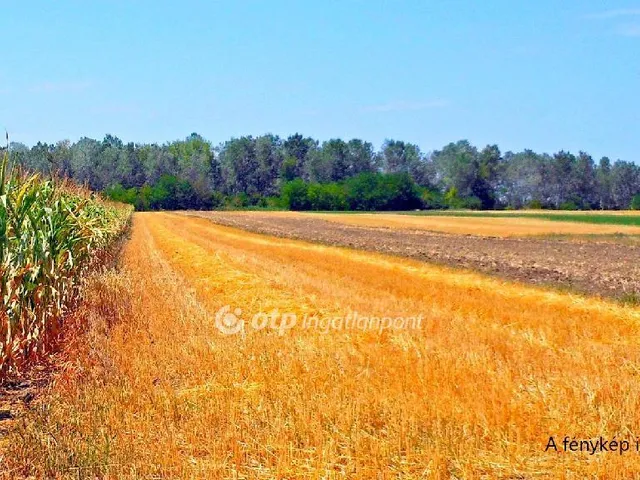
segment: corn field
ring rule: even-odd
[[[0,378],[20,370],[25,364],[49,351],[61,334],[65,315],[78,296],[81,280],[109,247],[125,230],[131,214],[130,208],[107,202],[90,192],[62,181],[47,179],[35,174],[26,174],[17,170],[8,171],[8,151],[4,152],[0,169],[0,256],[1,292],[3,307],[0,313]]]

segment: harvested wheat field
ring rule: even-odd
[[[137,214],[118,269],[95,278],[82,312],[91,328],[65,351],[66,361],[45,390],[32,401],[3,444],[3,466],[6,477],[63,478],[570,478],[626,478],[640,468],[636,439],[640,434],[640,310],[598,300],[554,292],[413,260],[252,233],[214,224],[210,220],[166,213]],[[581,440],[629,440],[629,451],[562,452],[564,436]],[[559,450],[546,449],[551,435]]]
[[[527,214],[517,217],[513,214],[501,216],[496,216],[488,214],[468,214],[464,217],[442,215],[430,216],[384,213],[361,213],[357,214],[323,213],[297,213],[287,212],[285,216],[313,217],[342,224],[367,227],[379,227],[392,229],[421,230],[454,234],[494,237],[521,237],[545,235],[595,235],[606,235],[619,234],[636,235],[640,234],[640,226],[616,225],[607,225],[561,221],[552,221],[535,218],[523,218]],[[529,217],[536,214],[530,212]]]

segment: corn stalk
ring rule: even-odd
[[[8,147],[0,164],[0,290],[3,306],[0,316],[0,378],[20,369],[25,364],[50,350],[62,334],[65,315],[77,297],[81,279],[93,265],[93,260],[122,234],[128,224],[131,208],[106,202],[94,194],[58,181],[16,171],[8,171]]]

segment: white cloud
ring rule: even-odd
[[[88,81],[78,81],[76,82],[43,82],[32,86],[29,90],[32,93],[47,93],[70,92],[79,92],[87,89],[93,84]]]
[[[365,112],[392,112],[415,111],[439,108],[443,108],[449,106],[449,101],[442,99],[433,100],[424,102],[407,102],[401,101],[395,102],[391,102],[383,104],[367,106],[362,109]]]
[[[614,26],[613,32],[617,35],[628,37],[640,37],[640,23],[631,19],[634,17],[640,17],[640,8],[628,8],[626,9],[614,9],[592,14],[586,15],[585,18],[589,19],[618,21]],[[626,19],[627,20],[626,24],[620,22]]]
[[[617,28],[616,33],[623,36],[632,37],[640,37],[640,24],[630,24],[632,25],[621,26]]]
[[[111,104],[94,108],[92,108],[90,112],[97,114],[114,114],[118,115],[123,114],[139,114],[143,113],[142,109],[136,105],[130,104]]]
[[[614,9],[592,14],[586,15],[586,18],[595,19],[611,19],[624,17],[635,16],[640,16],[640,8],[633,8],[631,9]]]

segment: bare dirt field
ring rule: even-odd
[[[218,224],[241,228],[247,231],[384,253],[417,259],[439,264],[472,269],[504,278],[532,284],[553,286],[570,289],[577,292],[627,300],[640,294],[640,246],[608,241],[540,238],[499,238],[439,233],[419,230],[348,225],[305,214],[282,214],[266,212],[187,212],[186,214],[207,218]]]

